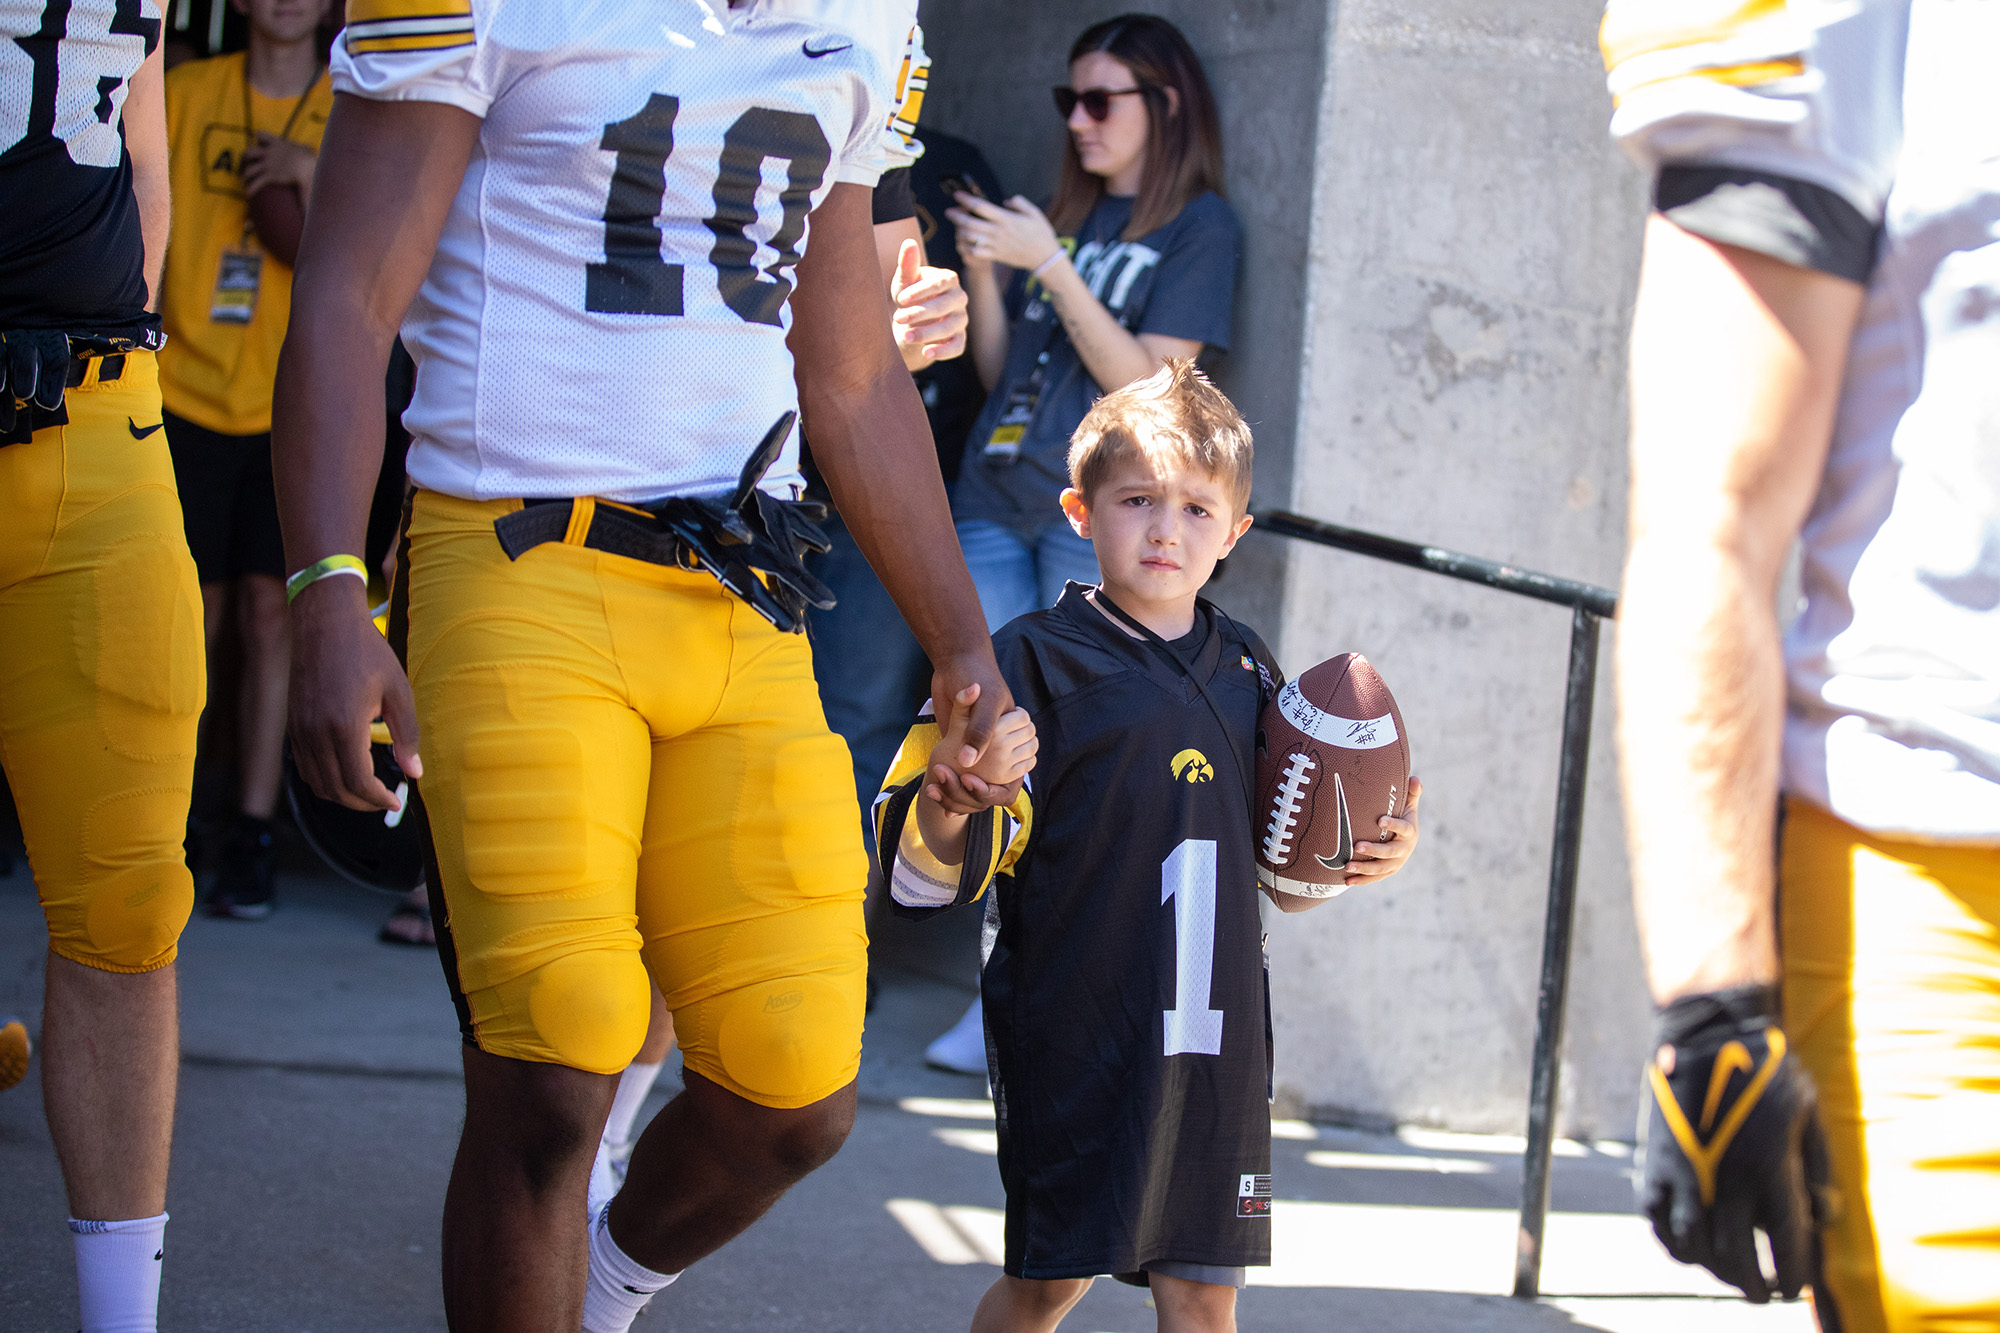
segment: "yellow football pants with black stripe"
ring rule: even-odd
[[[128,353],[116,380],[99,382],[103,361],[92,361],[85,383],[66,393],[68,424],[46,427],[24,442],[0,446],[0,756],[16,803],[55,954],[112,972],[145,972],[171,963],[194,898],[184,851],[198,720],[205,694],[201,603],[163,429],[156,363],[151,352]]]
[[[1844,1333],[2000,1333],[2000,849],[1932,846],[1871,836],[1814,806],[1794,800],[1788,806],[1781,865],[1781,911],[1787,1028],[1818,1089],[1841,1199],[1840,1216],[1826,1236],[1826,1277]]]
[[[672,1011],[686,1066],[744,1098],[771,1107],[800,1107],[839,1091],[858,1073],[867,963],[862,901],[866,875],[846,745],[826,727],[805,636],[779,632],[706,573],[661,566],[584,547],[588,506],[579,502],[569,537],[507,559],[492,525],[521,501],[474,502],[419,490],[408,521],[408,663],[421,726],[422,783],[446,913],[439,930],[470,1041],[486,1053],[610,1074],[631,1062],[648,1029],[650,976]]]

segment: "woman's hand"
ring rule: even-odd
[[[1404,818],[1385,816],[1377,821],[1389,841],[1358,841],[1354,848],[1354,857],[1346,866],[1345,882],[1347,886],[1377,882],[1399,871],[1405,864],[1416,846],[1419,836],[1417,809],[1422,791],[1421,780],[1412,775]]]
[[[1017,268],[1033,270],[1063,249],[1045,215],[1031,202],[1018,194],[1000,205],[963,191],[954,195],[959,206],[946,212],[957,229],[957,243],[961,254],[970,263],[1001,263]]]

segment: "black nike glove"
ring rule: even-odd
[[[35,408],[52,413],[62,405],[71,359],[70,343],[62,332],[47,330],[18,330],[0,333],[0,432],[13,430],[17,411]]]
[[[1658,1050],[1646,1073],[1648,1112],[1639,1202],[1664,1246],[1677,1261],[1701,1265],[1760,1305],[1776,1294],[1794,1300],[1819,1272],[1819,1228],[1830,1221],[1829,1159],[1817,1115],[1815,1090],[1777,1023],[1777,992],[1769,987],[1743,987],[1674,1001],[1659,1014]],[[1754,1232],[1766,1233],[1776,1273],[1765,1275]]]
[[[719,497],[673,497],[651,508],[653,513],[723,585],[784,632],[804,632],[807,606],[828,610],[835,606],[834,593],[804,566],[806,555],[830,551],[830,541],[817,522],[826,517],[826,507],[815,502],[781,500],[757,489],[758,483],[780,455],[797,415],[789,411],[781,415],[742,468],[736,489],[725,502]]]

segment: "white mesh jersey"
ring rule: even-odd
[[[629,502],[727,489],[775,418],[798,405],[786,335],[795,269],[808,241],[808,216],[838,181],[867,185],[911,155],[891,126],[898,75],[915,36],[915,0],[755,0],[732,10],[721,0],[353,0],[331,64],[336,91],[377,99],[448,102],[482,118],[479,140],[427,276],[401,330],[419,366],[414,400],[404,419],[413,437],[407,468],[415,484],[466,498],[592,495]],[[764,482],[774,494],[796,492],[797,433]]]
[[[2000,48],[2000,5],[1933,0],[1761,0],[1692,4],[1679,0],[1613,0],[1603,30],[1619,139],[1642,164],[1741,166],[1829,187],[1882,230],[1849,360],[1822,484],[1802,533],[1805,606],[1786,643],[1789,704],[1784,743],[1785,787],[1867,830],[1928,840],[2000,845],[2000,170],[2000,87],[1991,59]]]

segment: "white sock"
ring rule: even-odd
[[[675,1281],[680,1274],[660,1274],[644,1267],[623,1252],[609,1234],[608,1207],[592,1222],[589,1249],[589,1267],[582,1322],[583,1333],[627,1333],[634,1319],[656,1293]]]
[[[82,1333],[156,1333],[158,1299],[163,1259],[163,1238],[168,1215],[164,1213],[151,1218],[116,1221],[69,1220],[77,1271]]]
[[[628,1066],[621,1077],[606,1124],[603,1136],[605,1141],[615,1147],[622,1147],[630,1141],[634,1123],[663,1066],[664,1061],[649,1063],[634,1063]]]

